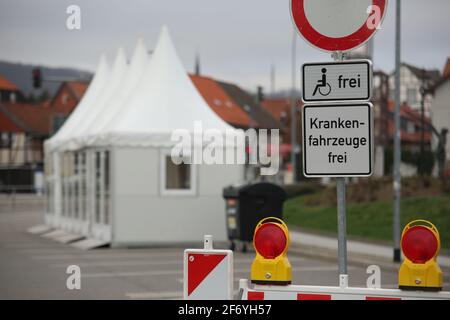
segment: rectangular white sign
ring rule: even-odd
[[[373,157],[373,123],[372,104],[368,103],[359,104],[327,105],[304,105],[303,110],[303,170],[306,177],[337,177],[368,176],[372,175]]]
[[[370,99],[372,86],[372,65],[370,60],[350,60],[352,61],[338,62],[308,63],[303,65],[302,69],[303,79],[302,90],[303,88],[303,101],[307,102],[330,101],[365,101]]]

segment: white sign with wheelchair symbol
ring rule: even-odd
[[[309,63],[303,65],[303,101],[307,102],[332,101],[366,101],[371,98],[372,78],[372,63],[368,60],[351,60],[353,61],[339,62]]]

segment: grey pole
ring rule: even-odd
[[[338,257],[339,279],[339,284],[341,288],[349,287],[348,286],[347,255],[347,250],[346,223],[346,182],[344,177],[336,177],[337,199],[337,210],[338,232]],[[341,52],[334,52],[333,55],[335,61],[344,61],[344,54]]]
[[[396,40],[395,63],[395,116],[394,114],[395,122],[394,149],[394,179],[393,184],[394,196],[393,213],[394,211],[393,222],[393,235],[394,245],[393,258],[394,262],[399,262],[401,258],[400,249],[400,210],[401,188],[401,176],[400,172],[401,154],[401,142],[400,119],[400,108],[401,102],[400,91],[401,81],[400,83],[401,43],[401,0],[396,0]]]
[[[292,81],[291,104],[291,161],[293,173],[293,183],[297,182],[297,171],[296,150],[297,146],[296,127],[296,99],[295,95],[296,83],[296,52],[297,34],[294,28],[292,39],[292,67],[291,65],[292,71]]]
[[[340,286],[346,287],[348,283],[343,285],[342,281],[348,282],[347,280],[343,280],[343,277],[346,278],[348,274],[347,271],[347,255],[346,232],[346,185],[345,178],[341,177],[336,179],[337,189],[337,209],[338,231],[338,260],[339,268]]]

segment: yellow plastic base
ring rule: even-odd
[[[398,280],[399,288],[407,290],[426,290],[437,291],[441,290],[443,284],[442,272],[439,266],[435,260],[431,260],[423,264],[415,264],[410,261],[406,259],[402,264],[400,268],[399,273]]]
[[[274,259],[265,259],[258,254],[251,266],[251,282],[259,284],[276,284],[283,285],[290,284],[292,280],[292,268],[286,256],[281,256]]]

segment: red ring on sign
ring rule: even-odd
[[[353,49],[366,42],[376,32],[376,28],[371,29],[367,25],[367,19],[365,22],[358,30],[351,34],[340,38],[335,38],[326,36],[318,32],[310,23],[305,14],[304,1],[306,0],[291,0],[291,6],[292,18],[298,30],[305,40],[312,44],[315,47],[328,51],[347,51]],[[378,6],[381,11],[380,25],[386,12],[386,0],[372,0],[372,6]]]

